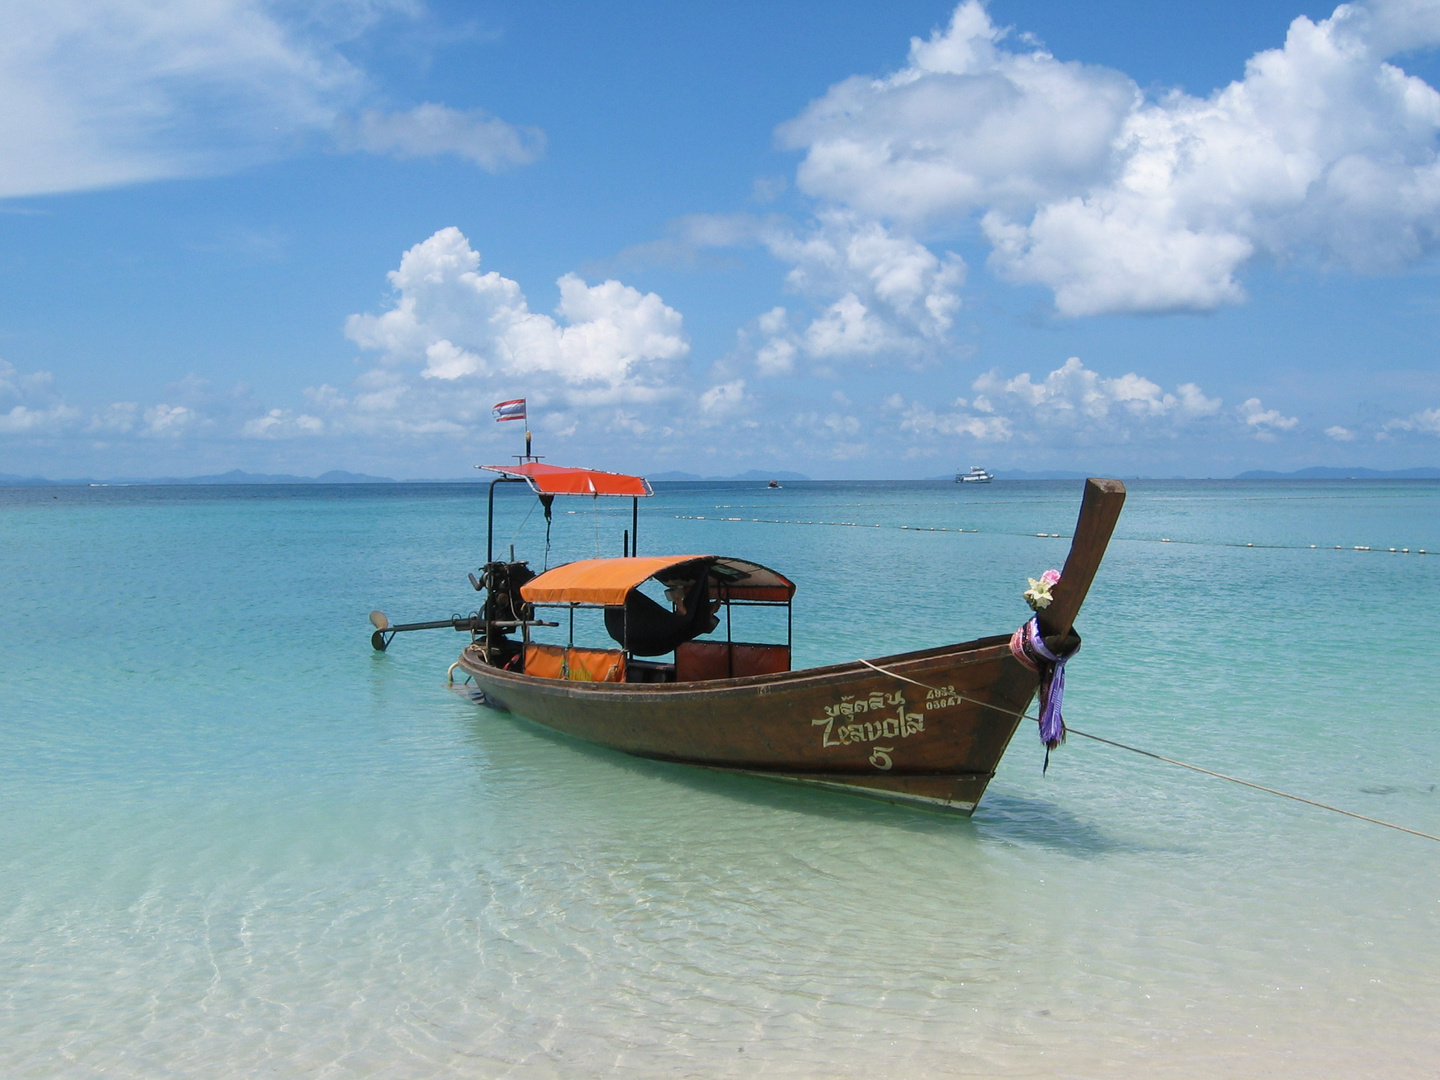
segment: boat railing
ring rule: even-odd
[[[534,619],[515,623],[523,634],[524,673],[551,678],[563,678],[575,681],[625,681],[644,682],[699,681],[790,671],[793,646],[793,604],[789,601],[749,599],[731,596],[724,582],[712,582],[708,595],[724,610],[725,639],[697,635],[674,646],[674,661],[667,663],[637,658],[628,645],[628,625],[617,640],[620,649],[607,650],[575,644],[576,611],[619,611],[628,623],[626,607],[577,601],[556,603],[532,602],[532,608],[565,611],[566,643],[546,646],[545,659],[539,661],[544,670],[532,669],[531,650],[538,644],[530,638],[531,626],[559,627],[562,621]],[[785,609],[785,642],[736,641],[733,614],[735,608]],[[591,670],[589,660],[578,666],[548,659],[563,654],[596,653],[623,657],[622,675],[594,680],[581,673]]]

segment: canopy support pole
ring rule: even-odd
[[[731,613],[731,606],[728,585],[722,588],[722,593],[726,614],[727,640],[727,673],[728,677],[734,678],[734,655]]]
[[[493,535],[495,486],[500,483],[509,482],[515,483],[520,482],[526,482],[522,479],[500,476],[491,481],[489,486],[487,528],[487,553],[486,560],[487,564],[493,561]]]
[[[638,555],[638,497],[632,497],[632,521],[630,555]]]

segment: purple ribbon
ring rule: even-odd
[[[1047,770],[1049,751],[1065,742],[1065,729],[1062,712],[1065,683],[1065,663],[1079,651],[1079,643],[1064,653],[1052,652],[1045,643],[1040,630],[1037,616],[1030,620],[1016,632],[1011,643],[1012,651],[1020,661],[1039,674],[1041,707],[1039,722],[1039,735],[1047,750],[1045,763]]]

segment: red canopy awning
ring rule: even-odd
[[[641,497],[653,496],[649,482],[640,477],[588,469],[556,466],[533,462],[526,462],[514,466],[488,465],[476,467],[508,476],[523,478],[537,494],[564,495],[595,495]]]

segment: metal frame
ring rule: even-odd
[[[525,483],[524,478],[514,477],[498,476],[489,483],[487,531],[487,553],[486,560],[487,564],[494,561],[493,552],[493,535],[495,486],[500,483]]]
[[[786,629],[786,647],[793,654],[793,599],[782,601],[741,600],[730,597],[728,583],[717,582],[719,598],[725,609],[727,656],[727,671],[730,676],[734,675],[733,625],[731,611],[733,605],[760,607],[785,607],[787,616]],[[526,483],[535,488],[528,478],[501,475],[491,480],[489,485],[487,515],[487,564],[494,561],[493,548],[495,486],[501,483]],[[574,616],[576,606],[603,609],[606,605],[570,603],[531,604],[531,608],[566,607],[569,613],[568,624],[567,663],[569,651],[574,649]],[[625,557],[636,557],[638,553],[638,496],[632,496],[632,517],[631,530],[624,537]],[[627,660],[633,660],[628,644],[628,611],[624,615],[621,649]],[[530,622],[520,623],[523,647],[531,644]],[[486,641],[490,639],[489,626],[486,622]]]
[[[793,600],[779,601],[748,600],[728,597],[728,587],[721,584],[719,598],[725,609],[726,620],[727,674],[734,678],[733,625],[731,612],[732,606],[786,608],[786,648],[793,654]],[[568,612],[568,628],[567,653],[574,648],[575,609],[603,610],[610,605],[573,602],[532,603],[531,607],[538,610],[544,608],[565,608]],[[628,612],[624,610],[621,649],[628,661],[634,659],[628,645]],[[523,624],[524,644],[530,644],[529,625],[544,625],[555,626],[560,624],[537,621],[533,623]]]
[[[730,598],[722,593],[720,598],[725,607],[726,615],[727,673],[734,678],[734,667],[733,638],[731,614],[732,604],[744,607],[769,607],[774,608],[785,607],[787,616],[787,630],[786,647],[791,652],[793,664],[793,599],[784,601],[743,600]],[[727,586],[722,586],[722,590],[728,590]]]
[[[495,486],[500,483],[528,483],[534,492],[534,487],[526,477],[498,476],[489,483],[487,523],[487,548],[486,563],[494,561],[493,547],[494,506]],[[634,556],[638,554],[638,496],[632,496],[632,525],[626,541],[626,556]],[[536,492],[537,497],[541,494]]]

